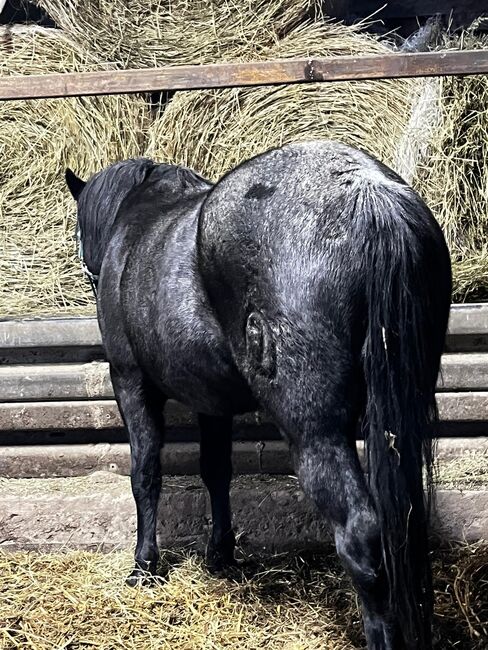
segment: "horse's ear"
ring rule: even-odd
[[[81,178],[77,177],[71,169],[67,168],[65,173],[65,177],[67,185],[74,199],[77,201],[80,195],[86,184]]]

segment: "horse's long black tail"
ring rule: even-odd
[[[355,213],[362,222],[362,265],[367,306],[366,336],[363,351],[363,363],[367,397],[363,423],[366,442],[370,489],[380,523],[383,561],[389,594],[389,607],[396,630],[397,641],[395,647],[422,650],[430,647],[430,633],[432,610],[432,588],[428,550],[427,527],[432,486],[432,442],[436,419],[435,386],[446,331],[451,291],[451,277],[449,255],[442,233],[427,207],[415,193],[404,185],[386,180],[382,182],[367,179],[358,195]]]

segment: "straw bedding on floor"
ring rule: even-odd
[[[239,572],[231,579],[209,576],[197,555],[165,552],[160,569],[167,576],[150,587],[131,589],[124,586],[123,580],[131,565],[131,553],[114,552],[107,555],[84,552],[68,552],[64,554],[42,555],[32,553],[0,554],[0,648],[29,650],[122,650],[199,650],[227,648],[246,650],[354,650],[362,647],[363,640],[357,606],[352,589],[332,551],[321,556],[287,555],[261,558],[247,557]],[[480,650],[486,647],[488,612],[488,546],[458,546],[434,552],[434,565],[436,604],[435,625],[435,649],[461,648],[465,650]]]

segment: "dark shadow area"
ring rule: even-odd
[[[337,624],[347,630],[347,636],[355,647],[362,647],[363,641],[361,624],[354,591],[333,549],[329,547],[325,552],[304,551],[268,556],[247,554],[240,548],[241,558],[238,568],[226,574],[225,578],[242,586],[241,597],[244,601],[248,598],[258,599],[268,605],[286,607],[301,600],[307,608],[321,608],[327,603]],[[452,545],[432,552],[435,599],[434,630],[434,650],[444,650],[450,648],[468,650],[485,650],[488,631],[488,545]]]
[[[323,7],[326,14],[344,21],[347,24],[354,24],[371,18],[371,24],[368,29],[373,33],[383,35],[392,33],[399,44],[425,24],[429,17],[437,15],[444,26],[449,26],[451,30],[467,29],[483,12],[487,13],[488,9],[476,0],[421,0],[391,0],[387,2],[380,0],[324,0]],[[479,32],[488,30],[488,25],[479,25]]]
[[[36,23],[41,26],[46,27],[56,27],[54,22],[43,9],[34,5],[26,0],[6,0],[5,5],[0,13],[0,24],[19,23]]]

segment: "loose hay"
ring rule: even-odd
[[[436,486],[443,489],[488,489],[488,450],[467,450],[456,456],[438,463],[436,482]]]
[[[459,301],[488,300],[488,75],[462,77],[443,77],[438,82],[438,95],[434,99],[439,114],[436,127],[429,136],[428,155],[419,165],[414,183],[438,219],[443,229],[452,255],[455,297]],[[460,37],[451,39],[446,38],[442,47],[460,49],[488,49],[488,36],[474,38],[470,31]]]
[[[488,299],[488,76],[434,80],[390,80],[178,93],[154,119],[143,98],[136,96],[2,103],[0,109],[0,310],[1,316],[31,314],[93,314],[95,304],[76,260],[73,233],[74,206],[63,183],[64,167],[71,166],[85,177],[114,160],[145,154],[164,161],[187,164],[214,180],[247,157],[287,142],[316,138],[335,138],[367,150],[395,168],[418,188],[443,226],[452,253],[456,301]],[[353,27],[319,21],[307,24],[306,17],[320,4],[313,0],[264,1],[216,0],[210,3],[160,0],[149,6],[141,1],[38,0],[65,30],[3,29],[0,33],[0,74],[28,73],[92,69],[101,65],[136,66],[276,58],[389,52],[387,45]],[[487,47],[487,40],[477,42],[477,47]]]
[[[103,60],[115,62],[124,67],[149,67],[157,65],[211,63],[218,61],[253,59],[264,48],[274,43],[322,4],[317,0],[175,0],[158,0],[148,3],[143,0],[37,0],[37,4],[44,8],[60,27],[76,41],[90,52]]]
[[[452,256],[454,281],[454,301],[488,299],[488,76],[416,80],[393,80],[292,86],[214,90],[176,93],[171,102],[150,127],[148,135],[148,155],[193,167],[214,180],[242,161],[269,148],[289,142],[317,138],[332,138],[365,149],[398,171],[419,190],[443,227]],[[270,48],[262,49],[256,58],[303,57],[388,52],[387,46],[351,27],[331,23],[300,26]],[[488,39],[471,40],[467,46],[488,47]]]
[[[64,184],[64,169],[70,165],[83,175],[88,175],[112,161],[141,154],[144,129],[149,118],[149,108],[142,97],[120,97],[6,102],[0,103],[0,315],[51,313],[64,314],[93,312],[93,300],[83,279],[75,254],[74,231],[74,205]],[[0,32],[0,74],[29,74],[91,69],[97,65],[60,33],[54,30],[35,28],[12,29],[1,27]]]
[[[338,564],[335,554],[307,557],[287,555],[258,559],[248,557],[239,579],[225,580],[208,575],[199,559],[192,555],[164,554],[166,579],[155,582],[152,588],[130,589],[122,584],[132,564],[131,554],[119,552],[106,555],[70,551],[64,555],[39,555],[32,553],[0,554],[0,573],[3,588],[0,597],[0,649],[7,650],[17,648],[37,650],[69,649],[132,650],[164,649],[179,650],[230,648],[261,650],[353,650],[362,646],[360,620],[353,591]],[[436,593],[435,649],[458,648],[477,650],[485,647],[488,615],[488,546],[472,545],[436,552],[434,560],[434,581]]]
[[[219,174],[246,157],[280,142],[315,137],[333,136],[372,150],[387,161],[404,124],[413,92],[420,82],[401,81],[338,85],[320,88],[315,86],[206,93],[178,94],[147,133],[148,146],[143,146],[143,132],[149,121],[149,109],[140,97],[121,97],[4,103],[0,110],[0,178],[5,179],[0,190],[0,240],[4,253],[1,257],[0,311],[3,315],[93,313],[94,303],[79,270],[72,233],[74,207],[62,180],[65,166],[72,166],[85,177],[113,160],[146,153],[164,161],[184,162],[216,178]],[[278,3],[219,2],[212,5],[217,15],[210,19],[205,7],[192,3],[191,11],[213,25],[215,41],[185,18],[191,4],[160,3],[141,19],[145,29],[168,20],[180,22],[188,38],[175,40],[183,50],[172,50],[171,61],[158,54],[158,62],[186,62],[196,55],[191,38],[198,39],[202,61],[299,55],[388,51],[373,38],[359,34],[357,29],[331,24],[304,25],[278,41],[315,3],[290,1],[279,10]],[[106,35],[113,47],[131,47],[134,65],[145,63],[137,57],[137,39],[121,39],[110,15],[112,3],[70,3],[46,6],[73,37],[79,37],[77,46],[56,30],[4,30],[0,45],[0,74],[45,72],[90,69],[109,56],[103,43],[103,30],[93,29],[94,21],[111,26]],[[116,14],[125,35],[136,3],[129,3],[126,10]],[[221,98],[214,105],[214,117],[209,121],[207,96]],[[243,39],[235,39],[237,19],[242,22]],[[128,63],[127,56],[116,55],[117,62]],[[56,12],[66,11],[63,20]],[[262,31],[269,22],[269,34]]]

